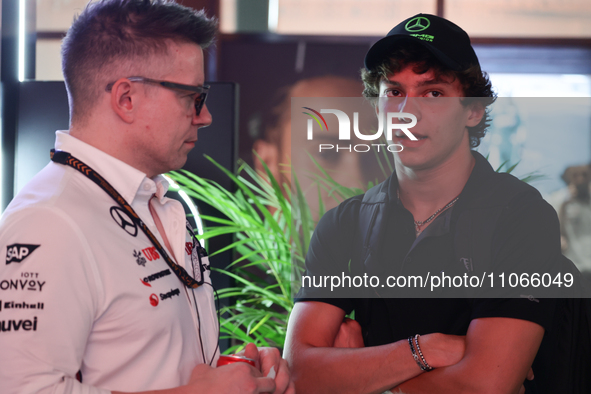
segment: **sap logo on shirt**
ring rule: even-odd
[[[34,280],[22,280],[19,279],[15,280],[6,280],[0,281],[0,290],[24,290],[35,291],[39,290],[41,292],[43,287],[46,282],[44,281],[42,282]]]
[[[23,261],[27,257],[36,249],[41,245],[23,244],[14,244],[7,246],[6,263],[7,265],[13,263],[19,263]]]
[[[22,329],[24,331],[32,331],[30,330],[37,331],[37,317],[33,317],[33,321],[29,320],[8,320],[4,321],[4,320],[0,321],[0,332],[18,331]]]
[[[35,309],[40,310],[44,309],[44,303],[37,303],[29,304],[25,302],[18,302],[10,301],[2,302],[0,299],[0,310],[1,312],[4,305],[4,309]]]

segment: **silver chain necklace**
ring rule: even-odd
[[[418,221],[414,220],[415,232],[417,236],[422,232],[421,227],[429,223],[436,218],[438,214],[450,208],[458,201],[459,197],[459,195],[456,197],[451,201],[443,207],[440,208],[433,214],[430,217],[423,221]],[[397,188],[397,198],[400,200],[399,188],[398,190]]]

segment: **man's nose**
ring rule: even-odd
[[[395,112],[399,114],[399,115],[393,118],[393,119],[399,123],[411,123],[414,121],[409,117],[401,114],[414,114],[418,121],[421,117],[420,114],[421,112],[417,101],[421,98],[414,97],[408,96],[402,97],[397,97],[396,100],[388,99],[387,107],[387,112]]]
[[[203,128],[209,126],[212,122],[212,116],[208,109],[207,105],[205,104],[204,104],[198,116],[195,111],[195,113],[193,119],[193,124],[197,125],[201,128]]]
[[[408,95],[406,95],[402,101],[398,104],[398,112],[404,112],[404,109],[407,103],[408,97]]]

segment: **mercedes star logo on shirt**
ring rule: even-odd
[[[129,234],[134,237],[138,235],[138,230],[137,226],[133,221],[131,217],[121,208],[116,206],[110,207],[110,213],[112,217],[119,226]]]

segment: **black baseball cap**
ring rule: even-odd
[[[478,59],[471,45],[470,39],[467,33],[457,25],[443,18],[428,14],[418,14],[405,20],[393,28],[386,36],[375,43],[369,50],[365,58],[365,67],[369,70],[375,67],[386,58],[394,47],[401,42],[414,42],[426,48],[439,60],[446,66],[455,71],[464,70],[475,65],[480,67]]]

